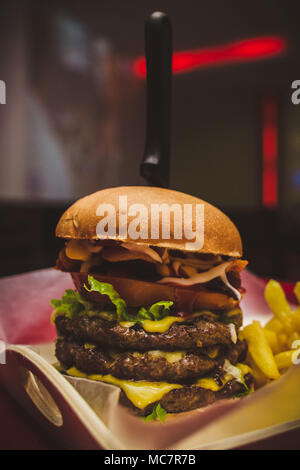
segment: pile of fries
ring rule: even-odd
[[[300,363],[300,306],[296,309],[292,310],[286,299],[283,289],[277,281],[272,280],[266,285],[265,292],[265,298],[274,315],[263,328],[259,321],[254,321],[240,332],[241,338],[248,340],[248,354],[246,362],[250,367],[255,380],[255,388],[261,387],[271,381],[279,378],[291,365]],[[294,292],[300,305],[300,282],[298,282],[295,287]]]

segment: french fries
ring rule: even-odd
[[[290,336],[288,342],[288,346],[289,348],[293,348],[293,345],[295,341],[299,341],[298,345],[299,344],[300,346],[300,333],[299,333],[296,331],[294,331]]]
[[[270,280],[267,285],[265,289],[265,298],[275,316],[281,323],[285,331],[289,334],[293,333],[292,318],[292,312],[290,307],[287,301],[283,290],[278,282],[274,280]]]
[[[276,355],[275,356],[275,361],[279,370],[285,369],[289,367],[294,363],[295,363],[295,360],[300,352],[300,348],[295,350],[287,350]]]
[[[248,346],[249,352],[255,363],[258,367],[264,374],[268,378],[272,379],[276,379],[280,376],[274,357],[273,353],[264,333],[264,331],[262,327],[258,321],[253,321],[251,325],[246,326],[243,330],[243,335],[248,342]]]
[[[280,344],[278,338],[278,336],[275,331],[265,328],[263,331],[266,339],[273,353],[274,354],[278,354],[281,350]]]
[[[265,385],[271,381],[269,380],[257,366],[249,353],[249,351],[246,359],[246,363],[250,365],[251,369],[252,376],[254,377],[256,387],[258,388]]]
[[[293,312],[292,320],[294,331],[300,332],[300,307]]]
[[[279,333],[278,336],[278,342],[280,346],[281,351],[288,349],[288,336],[284,333]]]
[[[265,326],[266,329],[274,331],[275,333],[279,333],[283,331],[283,326],[281,322],[276,318],[274,317],[270,319]]]
[[[245,338],[248,342],[248,354],[246,362],[252,369],[255,382],[257,387],[263,386],[271,381],[279,378],[291,365],[300,363],[300,306],[293,311],[287,301],[283,290],[277,281],[271,279],[266,286],[265,291],[265,298],[274,315],[263,328],[259,321],[254,321],[240,332],[241,338]],[[300,281],[295,286],[294,292],[300,305]]]

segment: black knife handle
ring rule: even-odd
[[[144,155],[140,170],[141,176],[143,176],[149,184],[157,186],[168,187],[170,178],[170,123],[171,101],[172,63],[172,33],[171,24],[168,16],[161,12],[153,12],[145,23],[145,49],[147,73],[147,105],[146,128],[146,138]]]

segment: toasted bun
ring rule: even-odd
[[[141,186],[137,187],[131,186],[107,188],[80,199],[67,209],[60,219],[56,228],[56,236],[67,239],[92,239],[97,240],[96,227],[102,217],[95,215],[99,204],[110,204],[115,207],[116,215],[116,235],[110,239],[125,241],[134,241],[129,238],[119,237],[119,196],[127,196],[127,206],[135,204],[143,204],[148,210],[148,217],[142,222],[148,223],[149,233],[151,228],[151,204],[179,204],[184,211],[184,204],[193,204],[193,211],[192,230],[196,230],[195,209],[195,204],[204,204],[204,243],[201,249],[188,248],[188,251],[202,253],[217,254],[238,257],[242,257],[242,244],[238,230],[229,218],[217,208],[199,198],[176,191],[162,188]],[[186,238],[178,239],[174,238],[174,230],[173,223],[170,224],[170,239],[162,239],[161,220],[160,222],[159,239],[139,239],[135,242],[140,244],[157,246],[187,251],[186,243],[191,241]],[[128,224],[136,217],[128,217]],[[182,232],[184,235],[184,224],[182,220]]]

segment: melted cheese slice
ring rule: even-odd
[[[223,388],[226,384],[229,381],[234,379],[238,381],[238,378],[233,375],[230,373],[226,373],[221,379],[222,384],[220,385],[212,378],[201,378],[197,381],[197,385],[202,388],[208,389],[213,391],[216,392]],[[243,378],[246,374],[250,373],[253,374],[253,372],[251,368],[246,364],[242,363],[238,363],[235,367],[239,369],[241,371]]]
[[[135,351],[131,353],[133,357],[144,359],[146,355],[149,355],[154,358],[161,358],[159,357],[166,359],[166,361],[170,363],[174,363],[179,361],[186,355],[185,351],[181,351],[167,352],[159,350],[149,350],[151,351],[143,352],[139,352]],[[122,355],[123,354],[115,351],[109,351],[109,353],[113,358],[117,359],[121,357]],[[86,347],[86,343],[84,346]]]
[[[82,372],[75,367],[71,367],[65,371],[68,375],[81,378],[88,378],[88,375]]]
[[[156,321],[149,320],[145,320],[140,323],[143,329],[148,332],[152,333],[159,332],[157,333],[162,333],[168,330],[172,324],[176,322],[180,322],[184,321],[184,319],[180,317],[176,316],[168,316],[160,320],[154,320]],[[128,321],[129,322],[120,322],[121,327],[129,328],[133,326],[136,322],[132,322]]]
[[[159,357],[166,359],[166,361],[170,363],[174,363],[179,361],[184,357],[186,353],[184,351],[164,352],[166,351],[156,350],[151,350],[144,353],[138,352],[134,352],[131,354],[135,357],[141,358],[145,358],[146,353],[147,354],[154,358],[161,358]]]
[[[138,408],[143,409],[148,405],[161,399],[165,394],[174,389],[178,388],[182,388],[182,385],[176,384],[172,384],[165,382],[131,381],[118,379],[109,374],[107,375],[97,375],[99,374],[88,375],[83,373],[76,368],[72,367],[66,371],[67,375],[99,381],[119,386],[123,390],[130,401]]]
[[[135,325],[137,323],[133,321],[124,321],[119,323],[119,324],[121,324],[119,325],[125,328],[129,328]]]
[[[162,357],[166,359],[168,363],[174,363],[180,361],[184,357],[185,353],[186,352],[181,351],[167,352],[159,350],[153,350],[148,353],[153,357]]]
[[[143,329],[148,332],[157,332],[161,333],[167,331],[173,323],[180,322],[184,321],[184,319],[179,317],[173,316],[168,316],[159,321],[155,320],[156,321],[149,320],[145,320],[142,324]]]
[[[211,390],[215,392],[221,389],[224,385],[218,385],[216,381],[212,378],[202,378],[198,380],[197,385],[202,388]]]
[[[247,364],[243,363],[239,363],[235,365],[238,367],[239,367],[243,375],[244,376],[249,373],[253,375],[253,371]]]
[[[183,387],[182,385],[162,382],[135,381],[118,379],[109,374],[105,375],[94,374],[92,375],[88,375],[82,372],[75,367],[72,367],[65,371],[68,375],[107,383],[113,385],[119,386],[125,393],[128,399],[138,408],[143,409],[150,404],[160,400],[164,395],[174,389],[178,389]],[[220,385],[212,378],[207,377],[201,378],[196,382],[196,386],[216,392],[223,388],[227,382],[235,378],[230,374],[226,374],[222,379],[222,384]],[[243,375],[253,371],[245,364],[240,363],[237,364]]]
[[[208,389],[213,391],[216,392],[222,389],[226,384],[228,382],[234,378],[231,374],[226,374],[225,376],[221,378],[221,382],[223,382],[219,385],[213,378],[202,378],[197,381],[197,385],[202,388]]]

